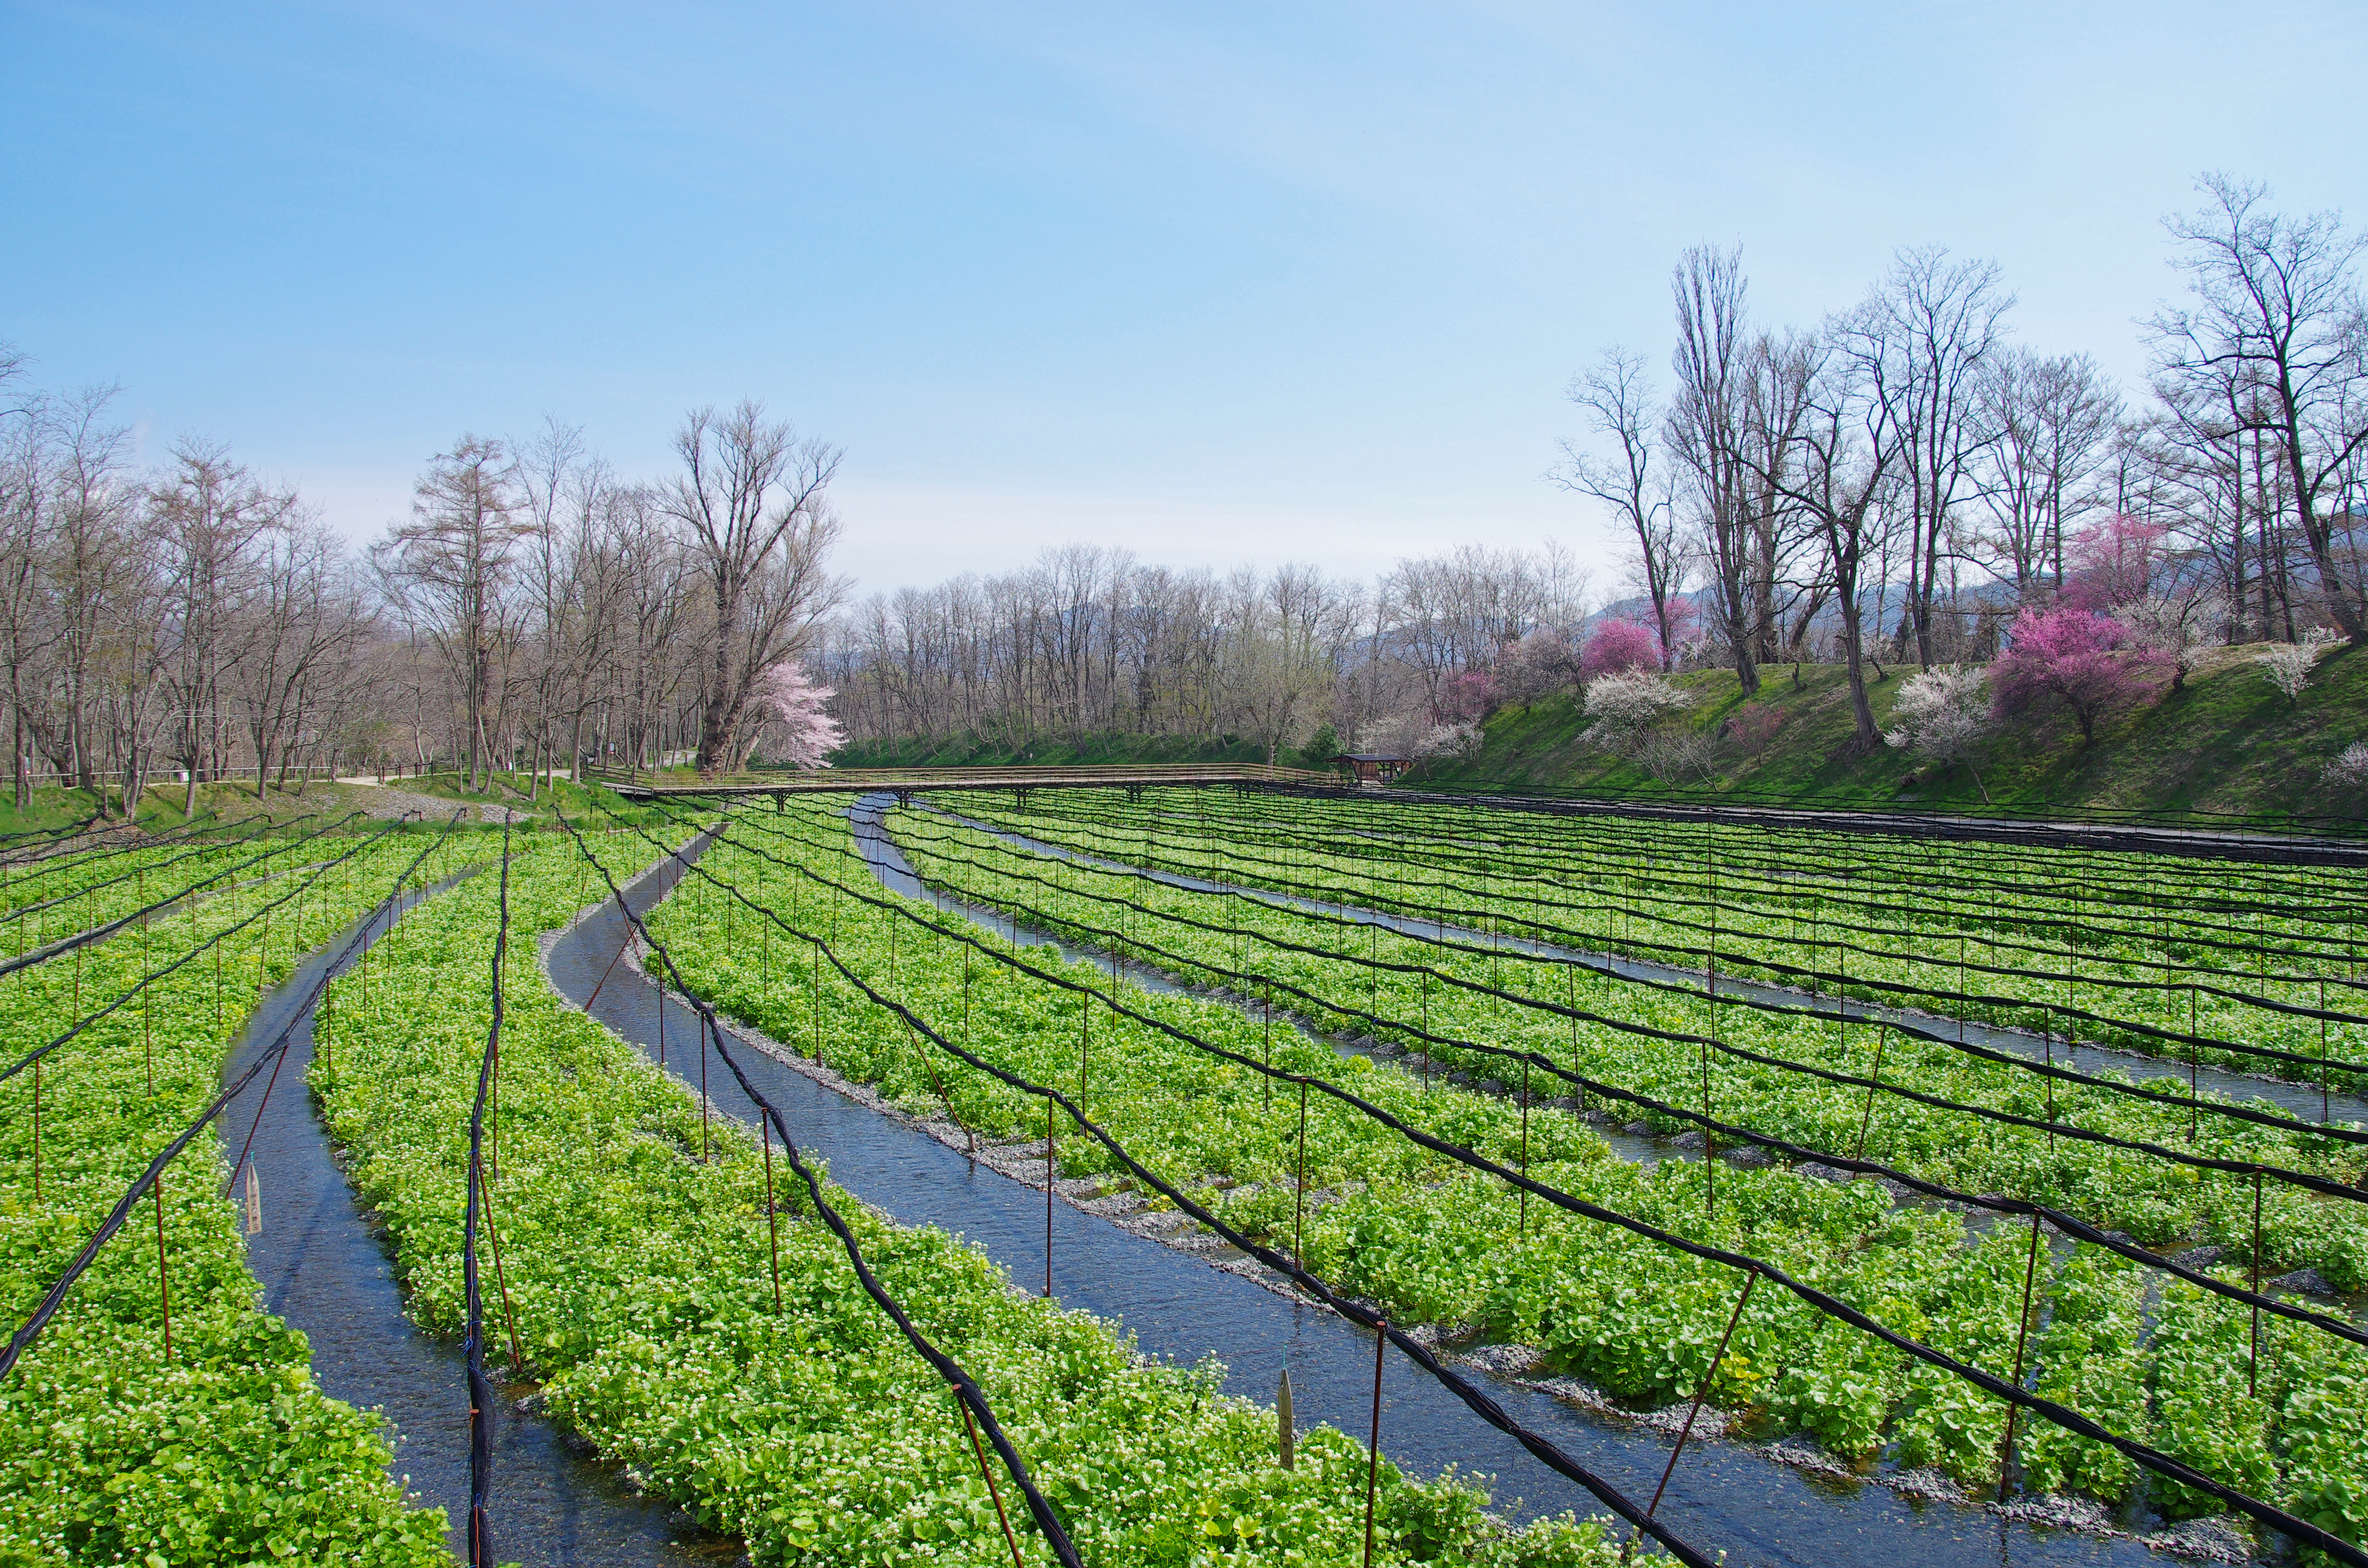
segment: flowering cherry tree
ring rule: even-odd
[[[770,666],[757,678],[752,710],[760,720],[751,755],[798,767],[827,767],[827,756],[846,742],[842,727],[824,709],[834,689],[814,683],[799,662],[790,661]]]
[[[1941,665],[1909,677],[1903,685],[1894,705],[1894,727],[1884,734],[1887,745],[1909,750],[1945,767],[1964,764],[1987,803],[1990,800],[1975,763],[1994,724],[1986,670]]]
[[[1993,710],[2001,718],[2059,708],[2071,713],[2086,743],[2093,741],[2095,723],[2111,710],[2135,701],[2152,688],[2161,657],[2146,649],[2121,649],[2124,630],[2110,617],[2087,609],[2058,608],[2044,611],[2023,610],[2009,631],[2009,644],[1992,667]]]
[[[1586,643],[1581,661],[1582,676],[1588,680],[1636,670],[1657,672],[1664,667],[1663,650],[1659,640],[1649,627],[1632,619],[1610,619],[1600,623]]]

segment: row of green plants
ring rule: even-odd
[[[1861,935],[1861,909],[1843,926],[1797,889],[1781,886],[1762,903],[1751,883],[1718,882],[1715,911],[1701,890],[1629,863],[1531,861],[1509,873],[1495,860],[1434,866],[1362,840],[1342,846],[1315,822],[1289,832],[1215,814],[1204,831],[1192,819],[1133,817],[1122,805],[1065,809],[1059,816],[962,806],[975,819],[1085,852],[1180,874],[1699,970],[1715,963],[1719,972],[2026,1029],[2358,1090],[2362,1075],[2331,1065],[2368,1055],[2368,1024],[2283,1013],[2246,998],[2357,1013],[2351,956],[2322,959],[2317,975],[2238,976],[2224,964],[2134,937],[2102,949],[2076,941],[2044,947],[2000,931],[2033,922],[2086,926],[2076,899],[2000,898],[1979,913],[1952,914],[1943,893],[1921,887],[1891,893],[1886,903],[1911,924],[1895,927],[1890,946]],[[2299,1061],[2263,1057],[2245,1046],[2289,1052]],[[2229,1042],[2228,1048],[2180,1042],[2189,1036]],[[1258,848],[1252,834],[1277,838],[1277,848]]]
[[[1958,1213],[1896,1207],[1873,1184],[1836,1184],[1788,1170],[1625,1162],[1574,1111],[1460,1089],[1266,1023],[1263,1008],[1115,986],[1097,964],[983,947],[962,916],[882,894],[836,818],[811,809],[783,819],[743,817],[701,865],[839,957],[950,1037],[1037,1082],[1057,1083],[1164,1180],[1201,1186],[1228,1223],[1304,1251],[1317,1274],[1407,1321],[1430,1322],[1539,1348],[1544,1368],[1574,1373],[1642,1406],[1690,1397],[1702,1381],[1741,1281],[1729,1272],[1531,1200],[1318,1096],[1310,1098],[1303,1156],[1296,1098],[1267,1078],[1159,1031],[1146,1018],[1284,1069],[1341,1084],[1391,1114],[1588,1201],[1769,1260],[1894,1327],[2009,1376],[2029,1232],[2009,1228],[1975,1243]],[[2358,1426],[2354,1356],[2315,1328],[2266,1320],[2257,1369],[2242,1307],[2179,1283],[2152,1299],[2159,1328],[2143,1347],[2133,1331],[2149,1288],[2139,1269],[2108,1252],[2042,1253],[2026,1382],[2234,1484],[2253,1486],[2358,1539],[2351,1500],[2367,1457],[2339,1436]],[[1844,1455],[1941,1465],[1972,1482],[1996,1479],[2003,1406],[1770,1289],[1753,1297],[1711,1394],[1771,1430],[1804,1431]],[[712,890],[667,907],[667,939],[703,994],[924,1115],[937,1109],[986,1141],[1042,1137],[1042,1102],[952,1065],[892,1016],[810,968],[808,948]],[[2024,1422],[2026,1483],[2120,1498],[2138,1477],[2112,1449]],[[1048,913],[1008,879],[952,877],[915,856],[930,880],[1034,923]],[[1094,1144],[1064,1138],[1063,1174],[1118,1180],[1114,1163]],[[1095,986],[1143,1019],[1056,987],[1051,975]],[[2152,1501],[2172,1513],[2214,1509],[2157,1483]],[[2093,1179],[2066,1159],[2066,1181]]]
[[[13,957],[37,950],[52,940],[95,928],[187,889],[200,896],[220,892],[224,881],[246,881],[284,871],[315,859],[325,818],[292,834],[265,835],[245,831],[222,839],[185,840],[75,855],[61,855],[0,869],[0,956]]]
[[[1137,954],[1199,983],[1235,984],[1250,973],[1336,1006],[1297,1005],[1329,1031],[1380,1033],[1416,1045],[1417,1031],[1540,1052],[1592,1079],[1709,1113],[1791,1142],[1839,1154],[1864,1153],[1962,1191],[2011,1193],[2064,1208],[2153,1246],[2237,1245],[2250,1258],[2251,1184],[2245,1178],[2051,1135],[2046,1130],[1983,1121],[1872,1088],[1874,1084],[2243,1164],[2273,1165],[2350,1182],[2362,1156],[2331,1139],[2151,1104],[2097,1085],[2058,1081],[1957,1051],[1945,1040],[1709,999],[1534,959],[1515,949],[1474,952],[1320,914],[1205,892],[1020,849],[1000,837],[919,812],[895,820],[900,845],[924,874],[979,902],[1022,909],[1030,920]],[[2312,1266],[2344,1290],[2368,1285],[2368,1209],[2272,1186],[2264,1196],[2264,1256],[2287,1268]],[[1770,1059],[1849,1074],[1871,1086],[1834,1082],[1618,1025],[1715,1039]],[[1431,1047],[1441,1066],[1499,1076],[1507,1069],[1486,1056]],[[1617,1022],[1572,1020],[1557,1006]],[[1686,1130],[1666,1117],[1647,1117],[1668,1133]]]
[[[552,993],[535,964],[536,941],[603,892],[568,841],[521,846],[509,869],[510,946],[488,1187],[488,1358],[556,1417],[712,1528],[743,1537],[755,1562],[996,1564],[1009,1560],[995,1506],[950,1391],[861,1290],[841,1245],[812,1213],[781,1157],[734,1122],[703,1122],[697,1094]],[[1293,1470],[1278,1466],[1273,1411],[1220,1393],[1217,1369],[1142,1362],[1112,1326],[1027,1295],[979,1251],[935,1229],[897,1226],[829,1187],[875,1274],[928,1336],[977,1378],[999,1420],[1088,1561],[1097,1563],[1356,1562],[1362,1553],[1363,1447],[1326,1428],[1305,1435]],[[380,946],[374,1006],[354,1006],[353,980],[338,983],[329,1061],[313,1077],[358,1189],[386,1227],[415,1317],[436,1333],[459,1333],[469,1107],[488,1024],[496,889],[482,877],[418,910]],[[1483,1494],[1452,1477],[1420,1483],[1382,1464],[1377,1561],[1608,1565],[1617,1551],[1599,1523],[1564,1519],[1513,1533],[1486,1517]],[[632,835],[587,841],[620,878],[655,853],[654,841]],[[827,1030],[868,1031],[871,1022],[834,994]],[[662,941],[682,933],[678,893],[655,924]],[[1024,1531],[1026,1518],[1004,1477],[1002,1499]]]
[[[324,1396],[312,1377],[305,1337],[257,1306],[258,1285],[244,1261],[240,1205],[225,1195],[231,1159],[211,1133],[180,1154],[65,1297],[63,1308],[0,1388],[0,1562],[167,1564],[287,1562],[413,1565],[447,1564],[441,1517],[405,1507],[378,1417]],[[142,976],[187,953],[198,956],[59,1048],[0,1085],[0,1312],[11,1328],[25,1320],[151,1161],[221,1090],[225,1057],[264,989],[280,983],[305,951],[330,939],[385,897],[427,841],[398,833],[320,841],[321,865],[292,877],[229,891],[150,926],[133,927],[82,952],[81,1014],[71,1009],[73,959],[52,960],[0,981],[0,1051],[10,1062],[56,1039],[77,1018],[129,995]],[[473,846],[450,839],[412,875],[422,884],[466,865]]]
[[[2024,934],[2054,950],[2142,956],[2174,949],[2201,969],[2240,957],[2239,971],[2257,974],[2266,953],[2316,962],[2351,958],[2359,917],[2351,912],[2368,881],[2356,868],[2248,866],[2068,847],[2044,850],[1976,841],[1902,840],[1889,835],[1599,817],[1542,820],[1505,809],[1355,802],[1269,795],[1204,799],[1171,790],[1135,802],[1101,790],[1030,802],[1030,816],[1182,831],[1187,837],[1223,834],[1243,846],[1314,843],[1337,850],[1519,882],[1566,875],[1641,874],[1654,883],[1653,896],[1695,903],[1739,897],[1804,915],[1822,910],[1871,933],[1910,914],[1939,926]],[[1917,906],[1903,911],[1896,894],[1913,889]],[[1893,934],[1920,935],[1921,927],[1902,923]],[[993,810],[994,796],[962,797]]]

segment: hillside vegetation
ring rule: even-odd
[[[1408,787],[1457,790],[1493,789],[1697,797],[1708,792],[1742,801],[1964,810],[2185,812],[2283,818],[2300,824],[2368,826],[2368,788],[2337,788],[2322,780],[2322,767],[2353,740],[2368,739],[2368,651],[2344,648],[2321,658],[2302,697],[2291,701],[2272,687],[2248,649],[2215,650],[2178,692],[2168,690],[2100,724],[2094,744],[2085,745],[2068,717],[2007,723],[1988,745],[1978,769],[1990,801],[1964,767],[1943,772],[1888,745],[1865,757],[1848,756],[1851,722],[1845,671],[1838,665],[1769,668],[1757,701],[1782,715],[1773,733],[1755,750],[1736,739],[1724,741],[1710,776],[1666,781],[1580,739],[1588,723],[1577,699],[1565,694],[1491,716],[1476,754],[1429,761],[1406,778]],[[1722,733],[1748,705],[1732,671],[1697,671],[1675,677],[1697,698],[1684,722]],[[1877,723],[1884,726],[1909,669],[1892,668],[1869,688]]]

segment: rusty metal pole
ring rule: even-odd
[[[1884,1048],[1887,1035],[1887,1022],[1879,1025],[1878,1039],[1870,1083],[1862,1113],[1854,1158],[1862,1158],[1875,1095],[1880,1085],[1880,1072]]]
[[[775,1196],[773,1165],[770,1148],[770,1120],[768,1115],[760,1114],[759,1119],[766,1181],[766,1210],[768,1218],[772,1284],[776,1314],[782,1309],[779,1267],[778,1231],[778,1211]]]
[[[2253,1205],[2252,1237],[2250,1269],[2252,1293],[2259,1296],[2261,1281],[2261,1240],[2262,1170],[2256,1168]],[[2248,1396],[2258,1394],[2260,1314],[2259,1305],[2250,1308],[2250,1346],[2248,1369]]]
[[[2200,1054],[2199,1037],[2197,1033],[2197,986],[2191,981],[2190,1040],[2191,1051],[2191,1119],[2190,1141],[2192,1146],[2197,1142],[2200,1091],[2198,1086]]]
[[[1300,1084],[1300,1098],[1298,1122],[1298,1156],[1294,1214],[1294,1264],[1304,1271],[1304,1222],[1306,1183],[1306,1128],[1307,1082],[1303,1078]]]
[[[1048,1300],[1053,1294],[1053,1210],[1057,1165],[1053,1101],[1048,1094],[1046,1100],[1047,1142],[1045,1179],[1045,1275],[1043,1294]]]
[[[172,1359],[171,1320],[163,1202],[164,1173],[160,1170],[154,1185],[159,1265],[160,1304],[163,1316],[163,1347],[165,1359],[169,1364]]]
[[[967,1433],[993,1502],[1016,1568],[1025,1567],[1010,1522],[967,1402],[962,1398],[960,1389],[954,1389],[958,1407],[962,1410]]]
[[[1383,1360],[1387,1342],[1386,1319],[1377,1322],[1369,1450],[1369,1470],[1364,1524],[1364,1568],[1372,1568],[1374,1540],[1374,1521],[1379,1460],[1378,1437],[1381,1411]]]
[[[2041,1219],[2035,1211],[2032,1217],[2032,1232],[2021,1314],[2018,1321],[2018,1331],[2012,1382],[2019,1389],[2021,1385],[2032,1299],[2036,1262],[2041,1238]],[[2018,1405],[2009,1401],[1999,1453],[2000,1472],[1998,1500],[2003,1504],[2009,1490]]]
[[[1675,1467],[1690,1437],[1713,1381],[1730,1343],[1758,1276],[1756,1268],[1747,1274],[1745,1283],[1710,1365],[1703,1377],[1646,1512],[1648,1520],[1654,1517]]]

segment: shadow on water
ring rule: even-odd
[[[227,1074],[235,1076],[292,1023],[289,1054],[234,1100],[217,1122],[231,1163],[253,1131],[248,1163],[258,1172],[262,1230],[245,1238],[248,1266],[261,1282],[264,1307],[306,1335],[318,1383],[332,1397],[383,1414],[391,1428],[394,1472],[420,1506],[446,1508],[449,1543],[462,1557],[469,1483],[468,1398],[461,1346],[426,1335],[407,1316],[388,1252],[338,1167],[305,1084],[314,1048],[307,994],[358,928],[376,941],[398,918],[451,882],[392,902],[306,958],[287,983],[266,995],[232,1053]],[[700,1528],[668,1503],[635,1493],[614,1469],[598,1464],[548,1421],[511,1409],[500,1410],[495,1424],[490,1540],[495,1561],[596,1568],[642,1568],[731,1560],[738,1547]]]
[[[1372,1335],[1331,1314],[1062,1203],[1053,1213],[1053,1288],[1064,1303],[1120,1323],[1145,1353],[1186,1365],[1222,1357],[1228,1392],[1268,1402],[1288,1367],[1301,1419],[1361,1434],[1370,1416]],[[2032,1528],[1972,1508],[1912,1501],[1879,1485],[1828,1480],[1781,1464],[1739,1443],[1691,1444],[1660,1510],[1674,1529],[1734,1563],[1873,1568],[1912,1559],[1936,1568],[2031,1564],[2133,1564],[2159,1561],[2141,1544]],[[745,1050],[735,1053],[804,1149],[827,1160],[832,1180],[906,1224],[935,1223],[979,1246],[1024,1284],[1044,1278],[1045,1205],[1042,1191],[989,1169],[903,1119],[857,1103],[780,1062]],[[1383,1445],[1409,1471],[1430,1476],[1449,1468],[1489,1479],[1500,1512],[1521,1519],[1561,1511],[1599,1512],[1592,1497],[1549,1471],[1393,1349],[1384,1374]],[[716,1113],[752,1120],[753,1109],[721,1064],[708,1065],[696,1013],[648,983],[622,955],[627,926],[612,907],[586,916],[547,948],[546,967],[559,991],[654,1058],[662,1028],[669,1070],[696,1094],[703,1068]],[[1634,1496],[1649,1496],[1668,1458],[1668,1439],[1474,1369],[1509,1413]],[[864,797],[853,812],[867,858],[891,888],[944,903],[1007,936],[1014,932],[1001,916],[941,899],[923,888],[878,825],[887,796]],[[655,905],[683,874],[671,862],[654,869],[627,892],[637,912]]]

